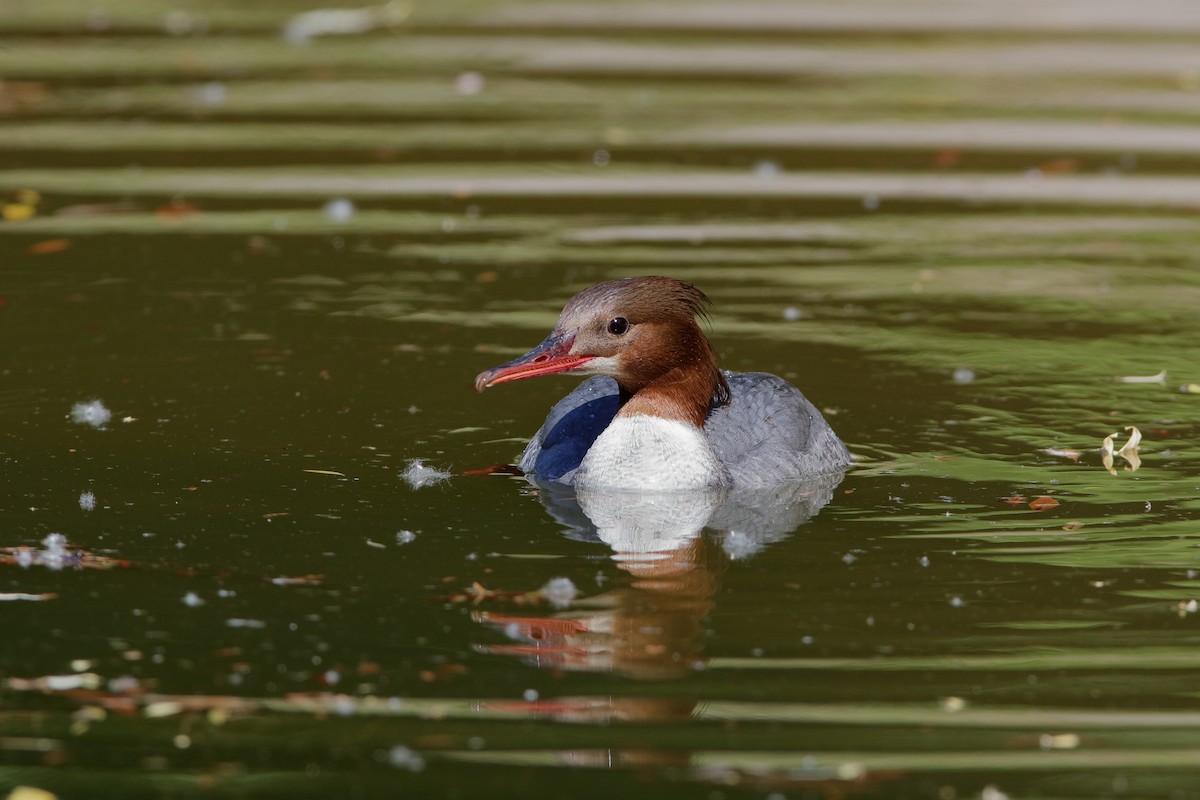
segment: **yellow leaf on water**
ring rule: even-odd
[[[1136,453],[1142,439],[1142,435],[1139,429],[1135,426],[1126,426],[1125,430],[1130,432],[1129,440],[1121,448],[1118,452],[1119,455],[1126,455],[1129,453]]]
[[[6,800],[57,800],[57,795],[45,790],[34,787],[21,785],[14,788],[7,797]]]
[[[1113,433],[1104,438],[1102,445],[1102,462],[1104,467],[1110,474],[1115,475],[1116,471],[1114,467],[1114,449],[1113,440],[1117,433]]]
[[[17,202],[5,204],[0,211],[0,216],[7,221],[18,221],[32,218],[36,212],[36,208],[31,205]]]
[[[1125,430],[1130,432],[1128,440],[1119,450],[1115,450],[1113,440],[1120,434],[1114,433],[1106,436],[1102,443],[1102,462],[1106,470],[1113,475],[1117,474],[1114,464],[1116,455],[1122,458],[1127,462],[1126,470],[1135,471],[1141,467],[1141,461],[1138,450],[1142,436],[1140,430],[1135,426],[1126,426]]]
[[[343,477],[345,477],[345,474],[337,471],[320,469],[304,469],[303,471],[307,473]]]

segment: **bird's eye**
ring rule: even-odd
[[[607,329],[610,334],[618,336],[622,335],[628,330],[629,324],[628,320],[623,317],[616,317],[609,321]]]

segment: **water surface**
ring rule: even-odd
[[[1197,348],[1197,32],[1187,5],[1163,2],[1136,24],[1113,2],[1003,18],[923,4],[870,16],[812,3],[729,7],[629,3],[599,19],[599,6],[475,3],[448,10],[417,4],[403,20],[371,10],[367,33],[286,42],[282,26],[311,5],[289,2],[179,10],[141,1],[107,13],[70,1],[1,14],[0,162],[6,221],[0,225],[0,463],[4,464],[0,786],[39,786],[61,797],[635,796],[674,797],[1196,797],[1200,718],[1197,643],[1200,388]],[[473,375],[538,343],[569,296],[599,279],[664,273],[699,284],[714,301],[710,333],[726,369],[775,371],[803,388],[858,457],[848,476],[762,516],[659,539],[655,559],[591,527],[579,503],[488,468],[513,462],[570,379],[531,381],[474,394]],[[1132,426],[1144,436],[1136,458],[1101,459],[1105,436],[1123,445]],[[72,419],[72,406],[98,399],[112,416],[102,428]],[[414,458],[450,476],[418,489],[403,480]],[[559,608],[542,588],[565,577],[578,595]]]

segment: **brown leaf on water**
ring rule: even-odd
[[[446,602],[455,603],[464,603],[469,602],[476,606],[485,600],[510,602],[519,605],[535,605],[543,602],[544,598],[540,590],[532,591],[489,589],[484,586],[478,581],[474,581],[470,587],[459,593],[452,594],[443,598]]]
[[[1022,505],[1026,502],[1026,498],[1023,496],[1015,495],[1013,496],[1008,496],[999,498],[1001,502],[1003,502],[1013,507],[1016,507]]]
[[[934,162],[937,167],[944,168],[949,168],[957,166],[962,162],[962,155],[960,151],[955,149],[943,149],[934,154]]]
[[[168,204],[154,208],[154,216],[163,220],[173,221],[182,219],[199,213],[199,209],[192,204],[181,200],[176,200]]]
[[[1079,168],[1079,163],[1077,159],[1071,158],[1061,158],[1050,160],[1039,164],[1037,168],[1043,175],[1057,175],[1075,173]]]
[[[27,254],[32,255],[43,255],[62,252],[70,248],[71,244],[70,240],[62,238],[39,241],[29,245],[26,249]]]
[[[1033,510],[1038,511],[1046,510],[1054,508],[1060,505],[1060,502],[1049,496],[1041,496],[1029,502],[1028,507]]]

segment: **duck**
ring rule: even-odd
[[[557,403],[525,449],[517,466],[532,480],[596,491],[668,492],[778,487],[845,471],[851,463],[850,453],[820,412],[793,384],[771,373],[721,371],[712,345],[698,323],[706,319],[712,301],[694,284],[660,275],[602,281],[579,292],[566,303],[555,326],[540,344],[519,357],[479,373],[474,382],[478,391],[517,380],[556,374],[589,377]]]

